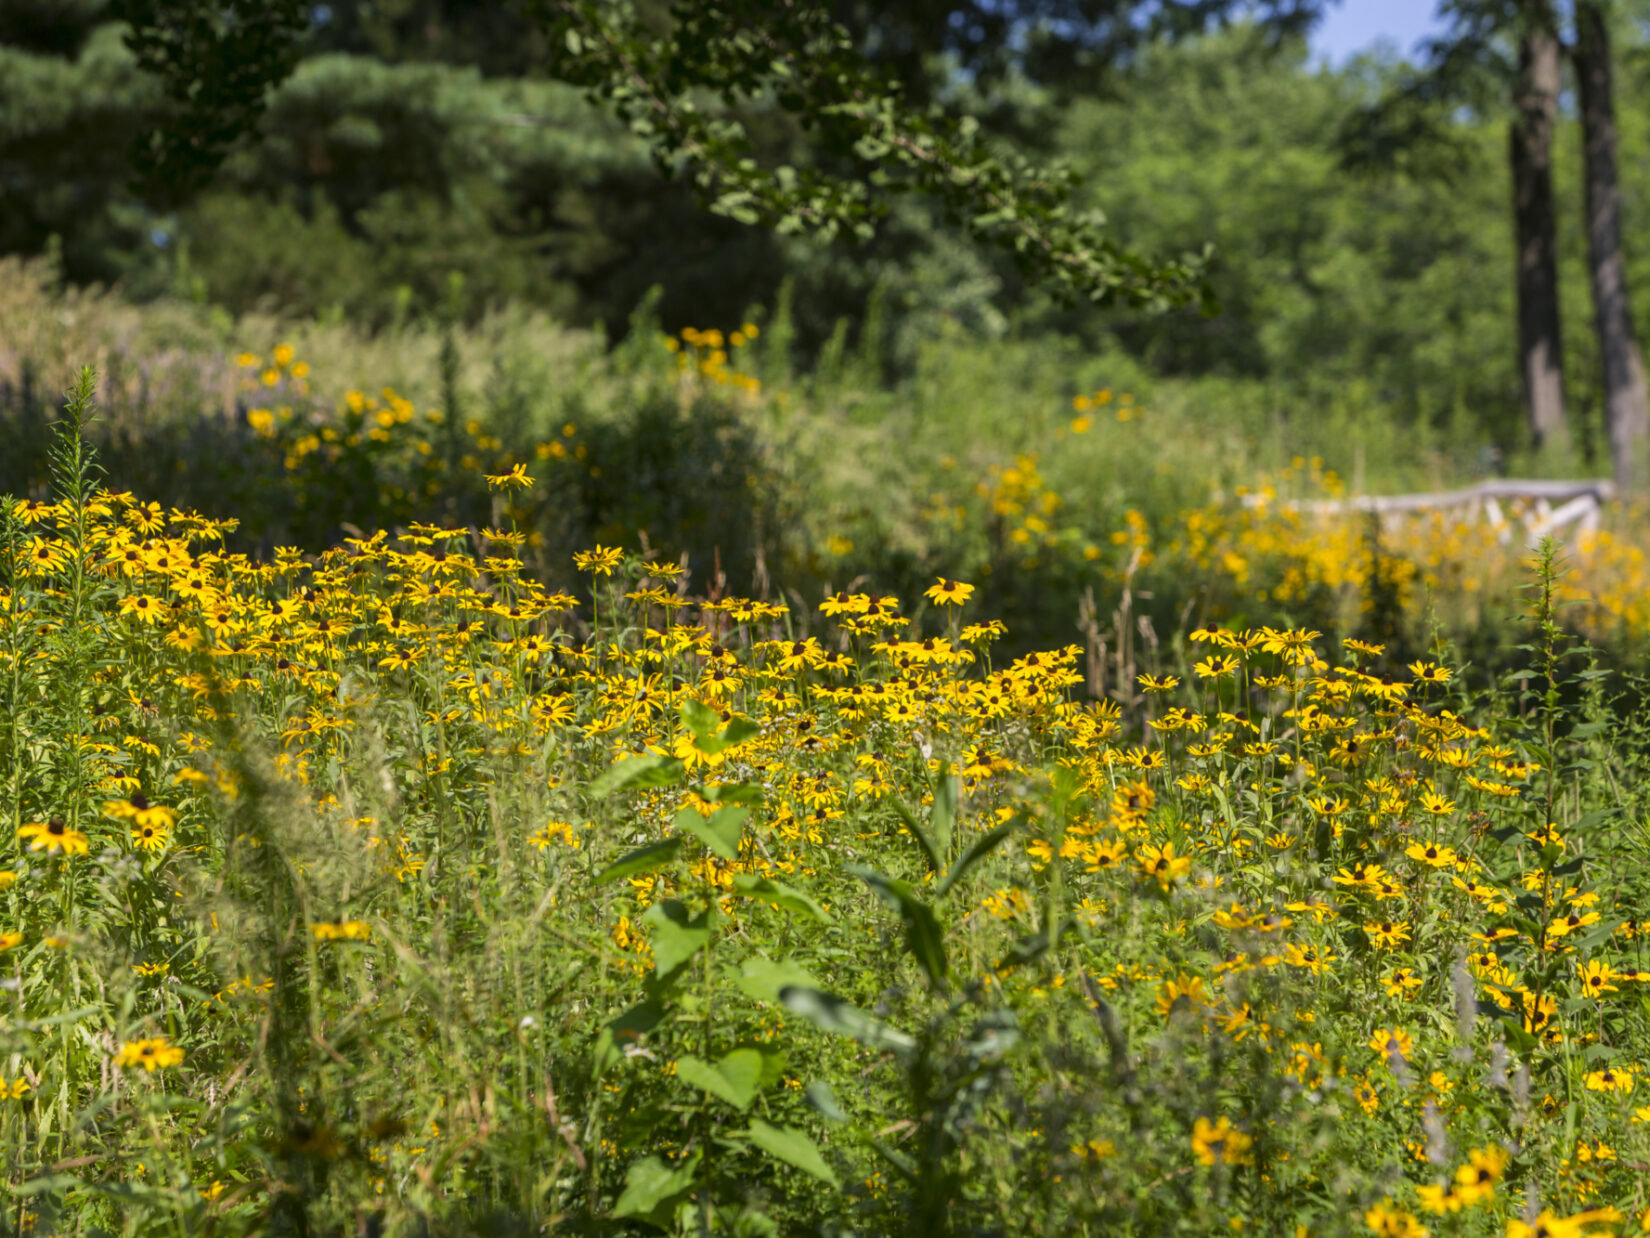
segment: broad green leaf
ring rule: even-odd
[[[915,1040],[903,1032],[870,1016],[842,999],[815,988],[788,984],[779,990],[780,1001],[788,1010],[810,1021],[823,1030],[852,1038],[872,1048],[889,1050],[899,1054],[909,1054],[917,1048]]]
[[[907,883],[886,877],[862,865],[846,865],[844,870],[864,881],[898,913],[905,925],[907,946],[933,986],[942,986],[948,971],[941,926],[932,909],[918,897]]]
[[[759,726],[745,719],[733,718],[723,727],[720,713],[698,702],[690,699],[682,702],[679,708],[684,726],[694,735],[694,748],[708,755],[715,755],[747,740],[759,733]]]
[[[1012,820],[994,828],[975,840],[950,868],[936,889],[936,898],[942,897],[972,868],[982,860],[1018,827],[1019,821]]]
[[[675,758],[650,753],[628,758],[615,764],[592,782],[589,789],[592,796],[601,798],[621,790],[672,785],[680,780],[684,767],[682,762]]]
[[[592,880],[595,885],[602,885],[640,873],[654,870],[673,860],[681,846],[681,838],[671,838],[643,846],[622,857],[600,873]]]
[[[657,977],[662,979],[672,974],[708,943],[711,935],[710,914],[708,910],[696,916],[690,916],[688,908],[678,900],[663,900],[650,907],[640,918],[654,928],[652,945]]]
[[[745,742],[760,734],[760,726],[751,720],[742,718],[734,718],[728,722],[719,737],[731,745]]]
[[[738,1047],[742,1050],[754,1050],[760,1055],[761,1063],[760,1086],[766,1088],[777,1084],[782,1081],[788,1064],[788,1056],[784,1050],[771,1047],[765,1043],[743,1044]]]
[[[747,1132],[750,1141],[773,1157],[808,1173],[834,1187],[838,1185],[838,1178],[824,1160],[818,1148],[808,1136],[795,1128],[775,1126],[754,1117]]]
[[[684,726],[698,738],[702,739],[709,736],[717,730],[720,724],[720,716],[716,711],[691,698],[686,698],[679,704],[679,712]]]
[[[708,755],[715,755],[740,744],[760,733],[760,726],[746,719],[732,718],[719,733],[695,737],[695,747]]]
[[[748,1108],[758,1093],[764,1071],[764,1056],[760,1050],[753,1048],[740,1048],[732,1051],[713,1064],[690,1055],[679,1058],[676,1065],[678,1078],[741,1110]]]
[[[737,783],[718,786],[704,787],[699,793],[701,798],[711,803],[739,803],[751,805],[759,804],[764,799],[761,787],[747,783]]]
[[[742,872],[734,876],[734,887],[740,894],[775,905],[793,913],[810,917],[822,924],[832,924],[832,918],[813,898],[785,884]]]
[[[671,1230],[677,1205],[692,1191],[699,1158],[696,1152],[690,1159],[673,1169],[659,1156],[651,1156],[631,1164],[626,1170],[626,1186],[615,1205],[612,1215],[617,1218],[635,1217],[664,1230]]]
[[[841,1123],[847,1121],[847,1114],[842,1108],[828,1082],[821,1080],[811,1080],[804,1089],[804,1095],[811,1107],[829,1121]]]
[[[781,1000],[781,991],[787,987],[818,988],[818,982],[808,971],[792,961],[775,961],[760,957],[748,958],[741,966],[737,985],[746,995],[757,1001],[778,1004]]]
[[[731,805],[719,810],[708,820],[694,808],[688,807],[679,811],[674,820],[675,829],[690,833],[701,841],[717,856],[730,861],[737,860],[742,826],[749,813],[747,807]]]

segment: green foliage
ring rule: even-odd
[[[133,165],[149,199],[164,207],[177,203],[204,184],[232,142],[255,123],[265,104],[268,87],[288,75],[299,59],[299,40],[310,23],[310,7],[300,0],[230,0],[223,4],[202,5],[183,0],[111,0],[111,14],[127,26],[125,40],[140,69],[164,82],[171,107],[134,153]]]
[[[845,591],[811,642],[786,632],[814,608],[662,591],[674,567],[639,554],[591,552],[587,605],[535,582],[503,527],[473,549],[431,524],[313,556],[224,554],[218,523],[102,490],[87,439],[94,383],[83,370],[53,440],[50,502],[0,502],[0,778],[11,818],[0,856],[0,948],[11,997],[0,1021],[0,1206],[18,1227],[131,1233],[820,1232],[1015,1234],[1034,1232],[1353,1232],[1440,1209],[1469,1238],[1506,1234],[1532,1191],[1558,1216],[1633,1196],[1648,1137],[1618,1079],[1636,1074],[1646,1027],[1636,955],[1645,920],[1643,727],[1559,618],[1565,569],[1550,544],[1537,556],[1516,675],[1482,688],[1432,658],[1383,676],[1378,649],[1334,648],[1306,629],[1198,630],[1234,669],[1128,714],[1081,692],[1075,647],[1006,660],[952,618]],[[943,628],[974,660],[932,660]]]
[[[556,71],[614,107],[652,145],[665,167],[684,162],[712,209],[744,223],[833,237],[843,231],[868,240],[883,195],[917,190],[934,198],[948,218],[962,223],[974,236],[1009,250],[1031,278],[1063,296],[1157,308],[1195,300],[1200,263],[1192,256],[1152,262],[1100,235],[1101,216],[1073,213],[1068,203],[1073,181],[1064,170],[1031,166],[987,145],[974,118],[955,119],[936,109],[925,114],[906,107],[899,87],[865,65],[851,34],[822,6],[799,4],[776,10],[765,4],[673,5],[667,31],[657,34],[635,10],[594,0],[558,2],[551,48],[565,47]],[[699,91],[717,95],[731,107],[770,92],[784,110],[798,116],[830,157],[853,161],[849,177],[815,165],[762,168],[740,122],[706,113],[693,98]]]

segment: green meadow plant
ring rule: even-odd
[[[84,372],[55,431],[53,493],[0,505],[0,794],[0,1207],[8,1234],[1186,1234],[1589,1235],[1633,1233],[1643,1214],[1650,1111],[1640,1105],[1647,1033],[1643,733],[1610,700],[1616,684],[1561,624],[1565,569],[1550,544],[1536,556],[1518,673],[1484,687],[1438,643],[1407,665],[1380,641],[1284,626],[1205,623],[1186,633],[1187,665],[1143,662],[1120,701],[1090,694],[1080,645],[1009,654],[967,582],[941,577],[912,599],[846,589],[790,603],[697,591],[679,559],[597,544],[572,556],[577,595],[533,573],[534,460],[476,478],[488,521],[356,530],[330,550],[251,555],[226,546],[224,523],[103,487],[85,437],[96,384]]]

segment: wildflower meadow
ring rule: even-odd
[[[96,454],[97,375],[82,371],[50,433],[45,488],[0,510],[0,858],[0,1214],[6,1234],[1154,1234],[1603,1236],[1650,1230],[1650,742],[1633,665],[1592,642],[1627,643],[1643,620],[1634,558],[1608,541],[1474,549],[1470,530],[1318,530],[1275,498],[1083,529],[1025,452],[982,475],[935,519],[982,534],[975,576],[934,574],[896,592],[834,570],[821,547],[816,592],[738,591],[673,548],[623,535],[573,546],[559,501],[594,468],[589,432],[571,422],[517,453],[493,430],[427,415],[402,396],[350,393],[321,415],[289,399],[321,381],[289,348],[242,357],[244,446],[298,497],[350,475],[382,525],[350,528],[331,547],[247,546],[232,510],[209,516],[115,487]],[[1116,616],[1067,614],[1072,640],[1030,645],[987,606],[993,578],[1087,570],[1124,591]],[[761,399],[721,340],[698,333],[659,349],[671,381]],[[1158,561],[1202,585],[1172,636],[1128,611]],[[1510,606],[1493,666],[1473,662],[1449,625],[1472,592]],[[1109,392],[1083,395],[1059,434],[1075,441],[1128,406]],[[1340,485],[1305,462],[1278,485]]]

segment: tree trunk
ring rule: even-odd
[[[1613,103],[1609,34],[1605,15],[1595,0],[1578,0],[1576,7],[1577,42],[1574,54],[1583,134],[1585,195],[1588,255],[1598,343],[1603,369],[1606,421],[1615,479],[1623,493],[1643,486],[1647,472],[1646,438],[1650,431],[1650,399],[1643,360],[1639,350],[1628,295],[1626,265],[1621,243],[1620,199],[1616,155],[1617,136]]]
[[[1516,114],[1510,135],[1517,265],[1518,340],[1525,409],[1534,446],[1566,446],[1567,438],[1557,266],[1557,245],[1551,170],[1553,134],[1561,82],[1561,48],[1552,29],[1532,12],[1519,46],[1519,73],[1515,89]]]

